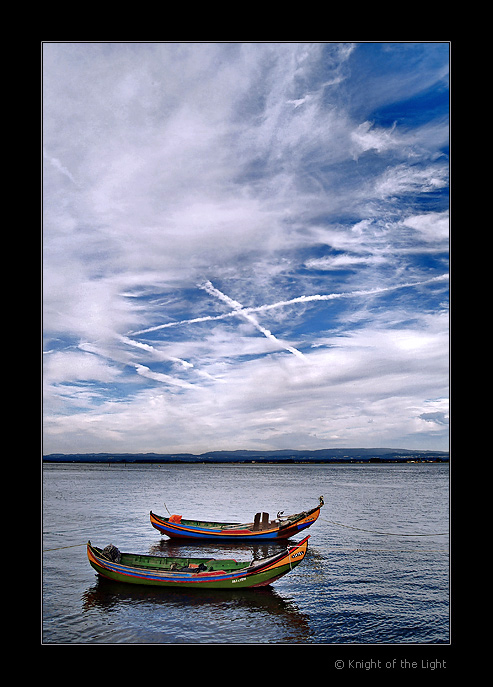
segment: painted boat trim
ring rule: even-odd
[[[150,522],[154,528],[171,538],[238,540],[252,540],[287,539],[294,536],[312,525],[319,518],[320,510],[324,503],[321,496],[319,505],[312,509],[286,518],[270,528],[256,531],[249,529],[240,523],[209,523],[203,522],[201,526],[190,524],[195,521],[186,520],[172,521],[173,516],[167,518],[150,511]]]

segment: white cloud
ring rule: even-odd
[[[341,255],[331,256],[326,256],[322,258],[315,258],[308,260],[305,264],[307,268],[321,270],[345,270],[367,265],[374,265],[386,263],[386,259],[381,255],[373,255],[361,256],[346,254]]]
[[[373,150],[378,153],[381,153],[392,148],[396,148],[402,145],[397,136],[395,124],[390,129],[385,129],[381,127],[375,127],[371,122],[365,121],[358,126],[351,134],[351,139],[353,143],[353,155],[356,159],[361,153]]]
[[[441,189],[446,187],[448,182],[448,167],[445,163],[441,164],[435,163],[424,167],[413,165],[400,164],[394,167],[389,167],[377,180],[375,184],[375,191],[377,195],[383,198],[404,194],[415,193],[427,193]]]
[[[98,357],[90,354],[80,352],[68,351],[63,352],[57,352],[47,355],[45,362],[45,378],[55,383],[84,380],[106,382],[114,381],[119,374],[118,368],[107,364]]]
[[[420,400],[446,393],[448,379],[447,346],[447,318],[426,317],[413,328],[378,329],[364,328],[348,335],[322,338],[316,341],[317,346],[305,352],[309,366],[292,356],[251,357],[240,365],[234,364],[234,357],[259,352],[248,348],[238,348],[239,339],[231,332],[221,340],[214,336],[199,342],[177,342],[175,352],[194,359],[209,376],[208,384],[181,383],[179,403],[158,388],[141,391],[127,401],[92,410],[84,417],[89,425],[105,423],[120,440],[113,445],[128,446],[129,450],[143,450],[161,441],[169,451],[184,450],[183,437],[205,451],[213,443],[216,448],[255,448],[259,441],[266,447],[275,447],[281,434],[297,431],[301,446],[314,447],[336,434],[340,435],[339,445],[367,445],[373,441],[391,441],[394,431],[403,437],[416,431],[424,432],[431,429],[429,413],[436,412],[436,406]],[[144,366],[138,366],[138,372],[165,384],[178,381],[152,372]],[[141,431],[135,439],[134,431],[140,420],[144,429],[154,423],[152,442]],[[68,433],[79,431],[85,419],[81,416]],[[57,427],[62,420],[51,418],[51,425]],[[442,402],[438,409],[445,411]]]
[[[448,241],[449,237],[449,213],[447,211],[440,213],[434,212],[408,217],[403,222],[404,225],[413,229],[418,232],[421,238],[428,242],[439,242]]]

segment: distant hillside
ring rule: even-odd
[[[225,451],[211,451],[198,455],[187,453],[160,454],[154,453],[98,453],[76,454],[48,454],[43,457],[44,462],[125,463],[250,463],[254,462],[267,463],[276,463],[365,462],[407,462],[411,461],[432,462],[447,462],[449,458],[449,452],[385,448],[335,448],[333,449],[305,450],[284,450],[262,451],[245,450]]]

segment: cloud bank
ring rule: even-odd
[[[448,444],[448,44],[227,43],[46,43],[43,47],[43,208],[44,452],[141,451],[198,451],[241,448],[319,448],[329,446],[384,446],[446,449]]]

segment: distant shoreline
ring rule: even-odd
[[[268,451],[213,451],[198,455],[190,454],[125,453],[49,454],[43,456],[43,463],[109,463],[126,464],[130,463],[143,464],[305,464],[343,464],[352,463],[357,464],[414,463],[449,463],[449,452],[438,451],[399,449],[322,449],[310,451],[290,450]]]
[[[43,459],[43,463],[48,464],[115,464],[119,465],[124,464],[151,464],[158,465],[175,464],[202,465],[206,464],[213,465],[286,465],[290,464],[305,465],[323,465],[352,464],[356,465],[377,464],[383,465],[386,464],[413,463],[440,464],[449,463],[449,458],[444,459],[393,459],[383,460],[379,459],[371,460],[314,460],[299,460],[295,461],[289,460],[281,460],[275,461],[271,460],[253,461],[244,460],[238,461],[191,461],[165,460],[157,461],[135,460],[102,460],[98,461],[88,460],[57,460]]]

